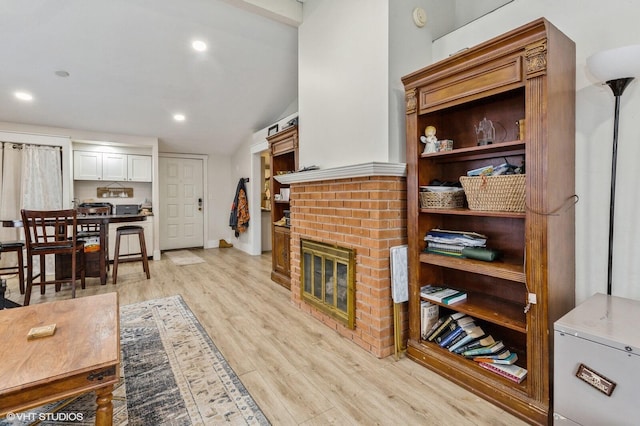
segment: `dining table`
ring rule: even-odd
[[[115,215],[95,215],[77,216],[77,225],[99,225],[99,234],[100,250],[92,253],[86,253],[85,259],[95,259],[96,268],[91,267],[87,268],[86,276],[100,278],[101,285],[105,285],[107,281],[108,270],[107,267],[107,258],[106,254],[109,248],[108,243],[109,225],[112,224],[132,222],[145,221],[148,215],[144,214],[125,214]],[[22,219],[8,219],[2,221],[2,226],[16,228],[23,227]],[[62,258],[56,258],[56,275],[63,274],[66,267]]]

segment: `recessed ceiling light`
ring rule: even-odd
[[[25,101],[29,101],[33,100],[33,96],[29,93],[19,91],[14,93],[14,96],[18,99]]]
[[[180,122],[185,121],[186,118],[185,115],[181,114],[174,114],[173,117],[175,121],[179,121]]]
[[[196,40],[192,42],[192,48],[197,51],[202,52],[207,50],[207,45],[204,41],[198,40]]]
[[[68,72],[64,70],[57,70],[59,71],[55,71],[55,75],[65,78],[70,76],[69,72]]]

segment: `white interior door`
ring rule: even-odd
[[[159,241],[161,250],[166,250],[204,246],[204,228],[203,224],[204,210],[203,174],[204,160],[198,159],[160,156],[159,161],[159,174],[160,206],[162,214],[160,216],[160,232]]]

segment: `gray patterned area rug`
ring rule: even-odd
[[[179,295],[162,299],[157,299],[121,307],[120,318],[123,381],[114,392],[114,425],[269,425],[269,422],[189,308]],[[46,413],[55,421],[37,422],[42,425],[71,425],[94,424],[95,396],[91,393],[73,400],[41,407],[33,412]],[[20,425],[33,423],[14,420],[0,419],[0,425]]]

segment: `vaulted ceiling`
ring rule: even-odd
[[[160,152],[205,153],[230,154],[257,130],[268,126],[295,108],[297,97],[297,27],[301,4],[293,0],[72,0],[1,0],[0,5],[0,121],[142,136],[159,137]],[[190,45],[195,39],[207,43],[207,51],[198,52]],[[18,90],[33,95],[32,101],[21,101],[13,96]],[[182,122],[173,120],[176,113],[186,117]]]

